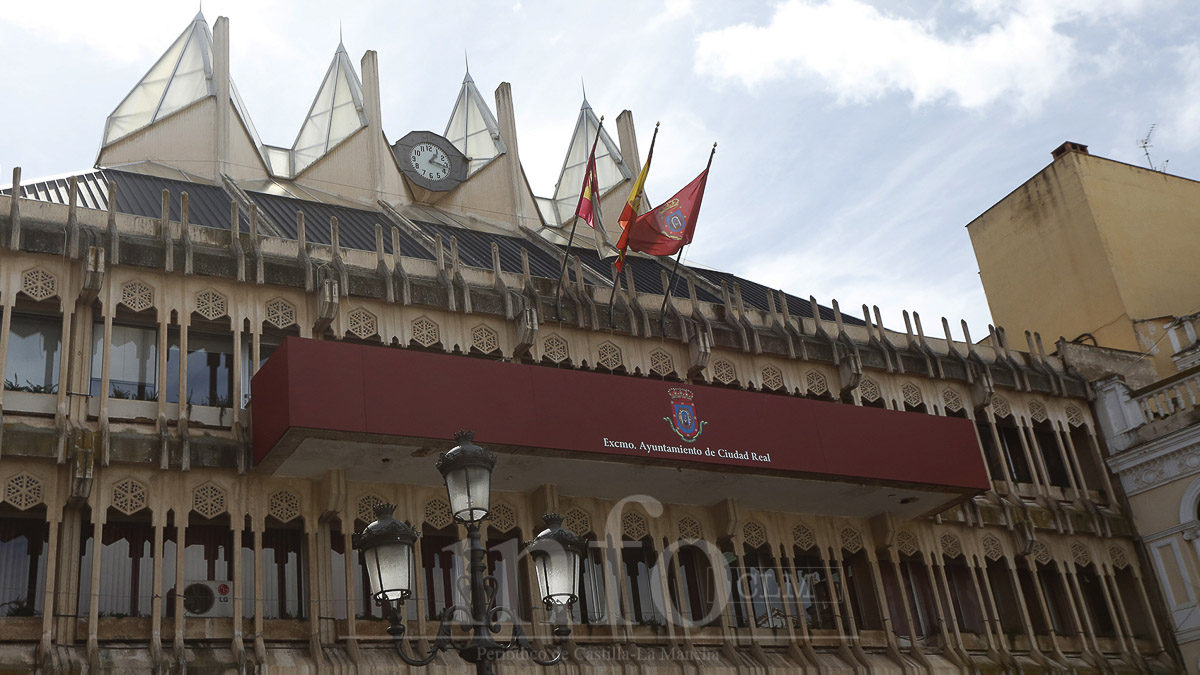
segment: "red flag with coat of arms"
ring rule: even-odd
[[[706,168],[698,177],[662,205],[636,218],[623,233],[617,248],[624,248],[624,244],[636,251],[659,256],[673,255],[692,240],[701,205],[709,168]]]

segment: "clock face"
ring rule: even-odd
[[[451,166],[449,157],[443,150],[431,142],[425,141],[413,146],[409,154],[410,163],[416,172],[423,177],[431,181],[440,181],[444,179],[450,174]]]

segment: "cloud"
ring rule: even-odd
[[[1069,24],[1097,22],[1142,10],[1144,0],[968,0],[957,7],[971,24],[965,28],[940,30],[935,19],[920,20],[888,14],[861,0],[789,0],[778,6],[767,26],[744,23],[701,34],[697,39],[695,69],[701,75],[738,81],[750,88],[789,77],[806,76],[816,79],[845,103],[861,103],[894,93],[908,94],[916,105],[947,102],[966,108],[981,108],[1005,99],[1024,111],[1035,111],[1049,98],[1081,58],[1075,39],[1062,29]]]
[[[1170,98],[1171,117],[1160,135],[1166,140],[1172,140],[1187,148],[1196,147],[1200,142],[1200,47],[1188,45],[1175,50],[1177,57],[1177,80],[1179,84],[1177,93]]]

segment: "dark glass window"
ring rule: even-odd
[[[1076,576],[1094,633],[1101,637],[1114,637],[1116,633],[1114,620],[1105,597],[1104,590],[1101,586],[1102,581],[1095,572],[1092,565],[1076,568]]]
[[[995,427],[999,437],[1003,453],[1008,463],[1009,471],[1014,481],[1021,483],[1032,483],[1032,475],[1028,464],[1020,437],[1020,430],[1009,420],[998,420]]]
[[[960,557],[946,561],[945,568],[951,601],[953,604],[960,631],[969,633],[984,634],[984,620],[974,579],[971,571]]]
[[[673,604],[685,619],[694,623],[711,623],[717,618],[713,612],[716,594],[716,580],[709,556],[701,546],[688,544],[680,546],[675,553],[678,563],[678,577],[672,579],[671,590],[676,599]]]
[[[1064,462],[1063,454],[1059,448],[1055,432],[1050,423],[1047,421],[1034,423],[1032,431],[1046,467],[1050,484],[1055,486],[1064,487],[1070,487],[1070,480],[1067,467]]]
[[[99,594],[99,616],[150,617],[153,595],[153,553],[154,529],[148,518],[141,520],[110,520],[103,526],[100,587]],[[80,572],[90,575],[90,560],[89,568]]]
[[[458,592],[457,581],[465,572],[465,562],[463,552],[463,544],[457,537],[457,528],[451,526],[442,530],[426,531],[420,539],[422,566],[425,578],[427,619],[440,619],[448,606],[452,604],[465,604],[466,599]]]
[[[494,577],[498,583],[496,597],[497,604],[507,607],[523,620],[530,620],[527,585],[520,558],[524,547],[518,529],[513,529],[506,533],[501,533],[489,527],[487,542],[487,557],[488,573]]]
[[[755,625],[761,628],[786,628],[786,616],[783,610],[783,594],[768,545],[755,549],[747,547],[744,557],[746,589],[751,610],[754,616]]]
[[[233,384],[233,341],[230,335],[213,335],[188,331],[187,379],[187,394],[185,402],[194,405],[232,408]],[[179,398],[179,341],[177,333],[170,336],[167,369],[167,402],[177,403]]]
[[[848,598],[853,607],[857,626],[861,629],[878,629],[882,626],[878,607],[876,590],[873,581],[869,562],[865,551],[860,551],[843,559],[842,568],[845,574],[845,585]]]

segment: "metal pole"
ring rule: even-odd
[[[486,551],[481,542],[480,527],[478,523],[472,523],[467,526],[470,552],[469,575],[474,641],[480,643],[491,640],[487,616],[488,606],[485,591],[484,578],[487,570],[486,561]],[[489,656],[478,655],[482,657],[475,663],[477,675],[490,675],[494,672]]]

